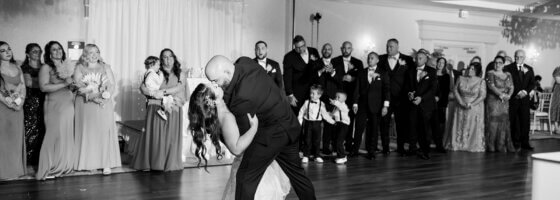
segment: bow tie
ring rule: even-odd
[[[397,60],[399,58],[396,56],[390,56],[389,59]]]
[[[423,71],[425,69],[421,68],[417,68],[417,71]]]
[[[368,71],[375,71],[376,69],[377,68],[368,67]]]
[[[319,103],[316,101],[310,101],[310,103],[315,104]]]

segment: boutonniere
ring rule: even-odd
[[[317,57],[315,55],[311,54],[310,57],[311,60],[313,61],[317,60]]]
[[[273,70],[272,66],[269,64],[266,66],[266,71],[267,73]]]
[[[377,78],[376,76],[376,80],[380,80],[382,79],[378,76]]]

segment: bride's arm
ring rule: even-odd
[[[252,117],[247,113],[251,127],[244,134],[240,136],[239,130],[237,125],[236,120],[233,114],[229,112],[223,100],[217,100],[216,103],[218,114],[219,120],[221,125],[222,135],[223,135],[225,144],[232,154],[237,155],[242,154],[245,150],[251,143],[257,131],[258,124],[258,120],[256,116]]]

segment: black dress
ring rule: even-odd
[[[44,111],[43,106],[45,98],[45,94],[36,86],[33,85],[32,87],[26,87],[26,96],[25,101],[23,106],[24,114],[25,142],[26,146],[27,164],[32,165],[38,165],[39,155],[41,147],[45,133],[44,118]],[[39,69],[36,69],[28,65],[24,65],[21,67],[24,74],[28,74],[34,79],[38,78]]]

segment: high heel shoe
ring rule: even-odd
[[[111,169],[109,168],[104,168],[103,171],[103,175],[110,175],[111,173]]]

